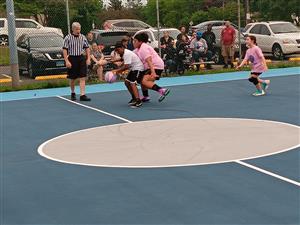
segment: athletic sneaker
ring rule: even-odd
[[[158,101],[161,102],[167,97],[168,94],[169,96],[170,90],[171,89],[161,89],[160,91],[161,95]]]
[[[144,97],[140,100],[143,102],[149,102],[150,101],[150,97],[148,96]]]
[[[85,95],[81,95],[83,96],[80,96],[80,101],[90,101],[92,100]]]
[[[269,87],[269,84],[265,83],[262,83],[262,87],[265,92]]]
[[[253,96],[261,96],[265,95],[265,94],[264,90],[259,91],[261,90],[257,90],[254,94],[253,92]]]
[[[136,104],[136,100],[135,99],[131,99],[128,103],[129,106],[133,106],[132,105]]]
[[[71,93],[71,99],[72,101],[76,101],[76,94],[75,93]]]
[[[137,108],[142,106],[142,101],[140,100],[136,100],[134,104],[130,106],[132,107],[130,108]]]

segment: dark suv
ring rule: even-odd
[[[25,34],[21,35],[17,41],[19,62],[19,67],[21,76],[26,70],[30,77],[34,78],[39,75],[46,75],[61,74],[66,73],[67,69],[66,69],[62,51],[63,43],[63,38],[59,35],[55,33],[34,33],[30,34]]]
[[[94,40],[98,45],[104,45],[104,47],[103,54],[107,57],[109,57],[111,53],[114,49],[116,42],[121,41],[125,36],[129,34],[127,31],[114,31],[96,30],[92,30],[91,33],[93,34]]]

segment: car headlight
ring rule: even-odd
[[[43,59],[47,57],[42,53],[32,53],[32,57],[34,58]]]
[[[283,42],[283,44],[292,44],[293,42],[293,40],[288,39],[284,39]]]

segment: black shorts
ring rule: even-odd
[[[87,69],[86,58],[82,55],[80,56],[69,56],[68,59],[70,62],[72,66],[71,68],[67,70],[67,74],[68,74],[67,78],[71,79],[75,79],[85,77],[87,76]]]
[[[251,75],[259,76],[263,73],[252,72],[251,71]]]
[[[130,82],[131,83],[138,83],[140,84],[144,75],[144,71],[140,71],[136,70],[134,71],[130,71],[126,78],[126,80]]]
[[[159,80],[162,74],[163,70],[157,69],[155,69],[156,76],[157,75],[159,76],[155,79],[158,80]],[[145,71],[145,75],[150,75],[151,74],[151,70],[149,69]]]

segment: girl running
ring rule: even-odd
[[[246,43],[249,49],[247,50],[246,55],[244,59],[241,64],[236,68],[239,69],[245,65],[248,61],[251,62],[251,74],[248,80],[255,85],[257,89],[255,93],[252,94],[255,96],[260,96],[265,95],[266,91],[269,86],[270,82],[270,80],[263,80],[259,78],[260,75],[268,69],[265,58],[263,54],[261,49],[257,46],[256,37],[251,35],[246,38]]]

